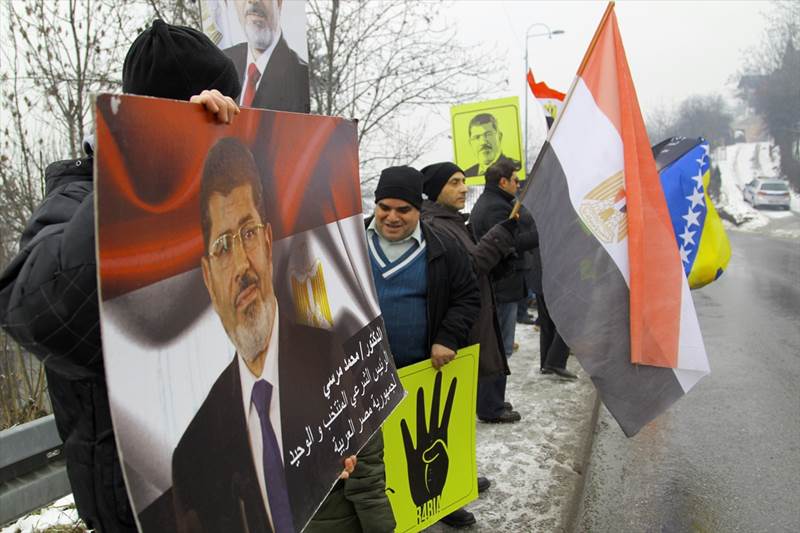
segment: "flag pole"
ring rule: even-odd
[[[581,63],[576,75],[566,95],[562,109],[547,134],[545,143],[549,143],[553,134],[556,129],[573,93],[578,80],[586,66],[589,58],[594,49],[607,20],[614,8],[615,4],[615,0],[610,0]],[[531,170],[526,179],[526,183],[510,213],[509,218],[517,218],[523,200],[531,184],[532,179],[541,163],[543,156],[541,149]]]

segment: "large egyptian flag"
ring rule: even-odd
[[[628,436],[633,435],[692,388],[709,370],[701,334],[639,106],[625,55],[612,2],[607,9],[570,90],[562,114],[555,123],[533,169],[531,182],[524,194],[523,204],[532,211],[539,228],[544,290],[551,313],[561,334],[597,386],[600,397]]]
[[[544,110],[548,128],[552,126],[563,106],[565,94],[549,87],[544,81],[537,83],[530,68],[527,73],[527,82],[534,96]]]

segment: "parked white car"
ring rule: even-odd
[[[750,203],[755,208],[770,206],[780,207],[787,210],[790,209],[790,190],[786,181],[774,179],[757,178],[746,184],[743,190],[743,197],[745,201]]]

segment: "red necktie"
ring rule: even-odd
[[[255,95],[257,83],[258,83],[261,74],[254,63],[249,63],[247,74],[248,76],[247,84],[242,104],[244,106],[249,107],[251,106]]]

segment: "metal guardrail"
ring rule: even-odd
[[[71,492],[64,460],[61,453],[63,445],[57,431],[54,416],[50,415],[0,432],[0,524],[4,524],[41,507]]]

